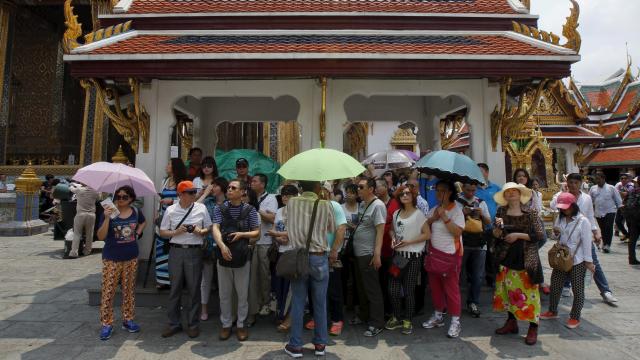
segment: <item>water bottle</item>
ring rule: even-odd
[[[585,288],[590,286],[592,281],[593,276],[592,275],[591,271],[587,269],[586,273],[585,274],[585,278],[584,285],[585,283]]]

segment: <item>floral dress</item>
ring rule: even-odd
[[[541,307],[540,302],[539,285],[542,274],[542,269],[538,253],[537,242],[543,235],[543,230],[536,218],[538,212],[522,206],[523,215],[517,217],[506,215],[506,207],[499,208],[496,217],[504,218],[505,229],[509,232],[521,232],[529,234],[531,241],[519,240],[510,245],[504,245],[507,247],[498,258],[500,264],[498,273],[496,277],[496,286],[493,301],[493,310],[497,312],[507,311],[513,314],[516,319],[536,323],[538,322]]]

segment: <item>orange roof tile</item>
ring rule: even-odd
[[[352,0],[134,0],[127,13],[132,14],[146,14],[153,13],[158,14],[181,13],[267,13],[271,12],[284,13],[302,12],[307,13],[367,12],[372,13],[470,13],[493,14],[516,14],[517,12],[509,5],[507,0]]]
[[[595,149],[584,162],[590,167],[607,166],[636,165],[640,164],[640,146],[634,146],[632,147],[628,147],[609,149]]]
[[[297,53],[329,54],[333,53],[352,54],[420,54],[471,55],[558,55],[559,54],[505,36],[497,35],[325,35],[203,35],[175,36],[143,34],[86,52],[88,54],[228,54],[232,53],[255,54],[274,54]]]
[[[640,84],[628,87],[628,88],[624,96],[620,102],[614,113],[614,117],[617,116],[626,116],[632,109],[632,108],[637,102],[640,98]]]

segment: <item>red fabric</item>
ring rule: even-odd
[[[387,215],[384,230],[383,242],[381,252],[381,257],[389,257],[393,256],[393,250],[391,246],[391,238],[389,232],[393,227],[393,213],[401,207],[396,199],[391,198],[387,204],[386,203]]]
[[[196,177],[198,177],[198,174],[200,170],[200,166],[196,167],[193,165],[191,165],[188,169],[188,178],[193,180]]]
[[[459,271],[453,276],[443,276],[436,274],[428,273],[429,284],[432,296],[432,300],[435,310],[441,312],[446,308],[449,314],[453,316],[461,316],[461,299],[459,283]],[[458,269],[460,269],[462,257],[458,257],[459,264]]]

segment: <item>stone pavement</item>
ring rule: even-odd
[[[99,252],[77,260],[61,260],[63,243],[53,241],[50,233],[25,238],[0,238],[0,359],[189,359],[210,358],[233,359],[288,359],[282,350],[287,336],[275,332],[273,322],[263,318],[250,332],[250,340],[240,345],[233,337],[224,343],[217,340],[218,323],[216,316],[202,324],[202,336],[192,341],[183,333],[168,339],[162,339],[159,334],[166,323],[165,308],[138,308],[136,320],[142,325],[142,332],[130,335],[117,328],[109,342],[99,341],[98,307],[88,305],[87,288],[99,286],[101,265]],[[505,315],[489,313],[489,289],[483,289],[483,316],[475,320],[465,314],[462,319],[463,330],[461,338],[453,340],[446,338],[446,329],[424,330],[419,325],[429,314],[414,319],[414,335],[408,336],[386,331],[373,340],[360,335],[365,328],[346,326],[343,335],[332,339],[335,343],[327,348],[329,359],[494,359],[498,358],[601,359],[619,359],[640,358],[640,304],[637,300],[640,290],[638,278],[640,268],[627,265],[626,246],[616,239],[611,254],[599,254],[613,291],[620,300],[618,307],[612,307],[603,303],[594,284],[589,287],[581,327],[572,331],[564,327],[571,299],[562,298],[561,319],[541,322],[539,344],[530,347],[523,344],[523,336],[493,337],[493,330],[503,324]],[[313,357],[311,350],[307,350],[305,357]],[[526,332],[525,324],[521,324],[521,333]],[[548,297],[543,297],[545,310]],[[117,307],[116,318],[120,315]]]

